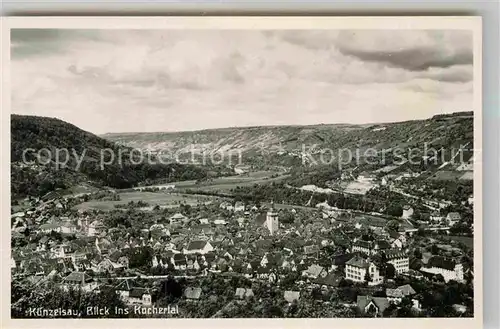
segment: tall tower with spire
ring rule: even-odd
[[[271,206],[267,213],[266,218],[266,225],[270,233],[270,235],[273,235],[278,231],[279,227],[279,223],[278,214],[276,210],[275,211],[274,203],[275,202],[271,201]]]

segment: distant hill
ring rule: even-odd
[[[99,137],[61,120],[53,118],[31,116],[11,115],[11,188],[13,199],[29,195],[40,196],[57,189],[66,189],[82,183],[98,186],[107,186],[117,188],[125,188],[143,184],[159,182],[206,178],[210,172],[204,167],[174,163],[162,164],[152,164],[145,162],[134,164],[131,160],[139,160],[131,155],[131,149]],[[56,168],[57,149],[67,149],[70,156],[65,168]],[[115,154],[115,160],[101,169],[100,165],[101,153],[107,161],[111,153]],[[59,151],[61,160],[65,160],[65,153]],[[42,156],[39,160],[36,153],[43,149],[48,150],[38,153]],[[122,155],[122,164],[118,160],[120,151]],[[82,161],[79,167],[77,165],[81,157]],[[23,158],[23,151],[25,156],[25,162]]]
[[[460,112],[446,115],[438,115],[429,119],[392,123],[365,125],[331,124],[307,126],[270,126],[216,129],[184,132],[132,133],[114,133],[102,135],[105,139],[124,145],[156,152],[168,150],[181,158],[186,157],[193,152],[209,154],[220,152],[233,153],[242,152],[245,163],[257,167],[268,165],[294,166],[302,163],[301,155],[305,147],[306,152],[317,155],[341,149],[358,150],[361,154],[368,148],[383,150],[391,149],[424,148],[424,144],[431,148],[452,150],[468,143],[472,146],[473,130],[473,112]],[[450,155],[444,155],[445,160],[450,159]]]

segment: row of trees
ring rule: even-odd
[[[398,217],[402,215],[405,202],[404,197],[396,193],[388,191],[387,189],[379,189],[368,192],[366,196],[356,195],[349,195],[341,193],[321,194],[289,187],[284,183],[271,183],[271,184],[237,187],[231,191],[236,199],[249,203],[260,203],[272,200],[276,202],[303,206],[307,204],[313,207],[320,203],[326,202],[330,205],[342,209],[350,209],[368,212],[381,212],[391,216]]]

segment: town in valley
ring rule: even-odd
[[[473,232],[472,155],[463,163],[430,163],[352,164],[340,169],[334,165],[286,166],[282,164],[286,157],[298,158],[292,151],[265,155],[253,165],[212,165],[209,174],[201,177],[196,164],[177,165],[172,175],[158,178],[158,184],[139,183],[127,188],[114,188],[93,181],[63,176],[37,181],[37,177],[50,175],[49,169],[41,165],[13,163],[13,179],[24,179],[35,171],[35,177],[23,183],[35,187],[38,194],[12,199],[12,313],[14,317],[30,317],[29,307],[81,309],[78,316],[99,317],[347,317],[382,316],[392,317],[469,316],[473,315]],[[432,125],[471,124],[471,117],[456,114],[427,120]],[[44,119],[25,117],[13,117],[17,133],[21,126]],[[374,128],[359,128],[376,135],[403,128],[398,123],[387,125],[388,130],[373,132]],[[85,312],[93,307],[128,310],[116,313]],[[197,179],[177,180],[181,170]],[[45,129],[52,129],[55,118],[43,123]],[[415,130],[423,123],[413,123]],[[135,306],[145,311],[133,312]],[[165,312],[154,311],[168,308],[172,310]]]
[[[10,123],[10,180],[10,228],[11,318],[474,318],[478,308],[473,292],[481,275],[474,276],[474,245],[480,242],[474,231],[481,219],[474,216],[476,207],[482,207],[474,177],[481,162],[475,124],[481,119],[472,100],[482,91],[474,87],[473,31],[465,27],[436,30],[398,23],[390,30],[371,29],[266,30],[264,26],[253,29],[74,29],[12,28],[11,32],[12,112],[4,121]]]

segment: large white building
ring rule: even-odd
[[[194,240],[196,241],[191,241],[187,247],[183,249],[183,253],[186,254],[205,254],[214,250],[213,246],[207,241],[199,240]]]
[[[266,226],[270,233],[270,235],[274,235],[279,229],[279,223],[278,214],[275,209],[274,207],[274,203],[272,201],[269,211],[267,212],[266,219]]]
[[[406,252],[399,250],[389,250],[385,252],[385,254],[387,259],[387,263],[389,263],[393,265],[395,269],[397,274],[405,273],[409,271],[409,258]]]
[[[432,256],[428,261],[427,266],[421,268],[420,270],[424,272],[435,274],[441,274],[444,278],[445,282],[452,280],[460,282],[464,282],[464,277],[463,264],[457,263],[453,260],[447,259],[441,256]]]
[[[377,285],[382,283],[384,278],[380,274],[379,268],[372,262],[360,256],[356,255],[345,264],[345,278],[354,282],[366,282],[367,271],[371,279],[367,284],[371,286]]]

